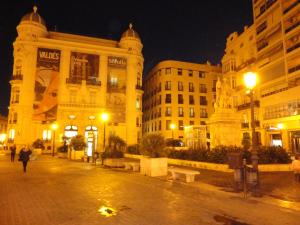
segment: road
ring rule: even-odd
[[[72,162],[65,159],[60,159],[44,156],[34,161],[29,162],[27,173],[23,173],[20,161],[11,163],[7,156],[0,155],[0,225],[103,225],[203,225],[210,224],[245,225],[249,224],[256,225],[262,224],[271,225],[282,225],[286,224],[295,225],[299,224],[300,218],[300,211],[289,208],[289,202],[285,202],[282,207],[275,203],[268,203],[268,199],[264,198],[260,199],[251,198],[244,200],[240,194],[223,192],[200,182],[188,184],[178,181],[174,182],[165,178],[154,178],[143,176],[138,173],[128,172],[121,169],[109,169],[82,162]],[[109,216],[102,215],[99,211],[102,206],[112,208],[107,210]]]

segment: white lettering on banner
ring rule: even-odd
[[[116,57],[108,57],[108,62],[110,65],[125,66],[126,66],[127,62],[126,58]]]
[[[38,53],[40,53],[39,57],[42,58],[46,59],[59,60],[60,54],[57,52],[51,52],[41,51]]]

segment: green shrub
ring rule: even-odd
[[[37,139],[33,142],[32,147],[35,148],[44,149],[45,148],[44,143],[44,141],[40,139]]]
[[[282,164],[286,164],[291,162],[290,156],[288,154],[285,149],[275,146],[260,146],[258,150],[259,163],[262,164],[277,164],[275,163]]]
[[[149,134],[144,136],[141,142],[140,151],[142,155],[148,156],[153,158],[162,157],[167,157],[168,155],[168,151],[166,147],[165,149],[165,140],[163,136],[159,134]]]
[[[74,149],[73,150],[81,151],[79,150],[84,150],[84,149],[86,146],[86,144],[83,136],[81,135],[77,135],[73,137],[72,137],[70,142],[70,146]]]
[[[108,150],[104,150],[106,151],[102,153],[102,157],[103,159],[108,158],[122,158],[124,157],[124,153],[122,151],[116,150],[112,151]]]
[[[139,148],[139,146],[137,145],[130,145],[132,146],[128,146],[127,149],[127,153],[132,154],[140,155]]]

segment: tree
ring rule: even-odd
[[[85,144],[84,137],[81,135],[77,135],[71,138],[70,146],[75,150],[83,150],[86,146],[86,142]]]

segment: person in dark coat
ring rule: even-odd
[[[16,151],[16,145],[14,145],[10,147],[11,155],[11,162],[14,162]]]
[[[30,149],[28,148],[23,147],[20,152],[19,155],[19,162],[20,160],[23,164],[23,169],[24,173],[26,173],[26,169],[28,161],[29,161],[30,157],[29,157],[31,153],[32,153]]]

